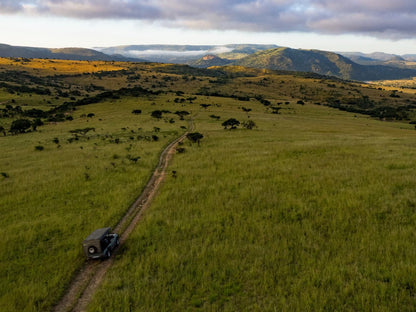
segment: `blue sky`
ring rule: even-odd
[[[267,43],[298,48],[338,51],[384,52],[400,54],[416,54],[416,0],[299,0],[295,1],[283,0],[99,0],[0,0],[0,43],[16,45],[51,47],[97,47],[132,44],[216,44],[239,43]]]

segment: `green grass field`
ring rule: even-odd
[[[117,257],[117,261],[90,306],[90,311],[332,311],[413,311],[415,307],[416,270],[413,264],[416,253],[414,238],[416,203],[414,196],[416,166],[414,162],[416,137],[414,130],[397,129],[396,125],[367,119],[316,106],[297,107],[293,114],[267,115],[257,112],[250,114],[260,128],[253,130],[222,130],[218,123],[207,122],[209,113],[197,115],[196,128],[206,135],[200,147],[188,147],[187,153],[176,156],[170,169],[177,171],[177,178],[170,177],[143,220]],[[223,114],[223,108],[211,112]]]
[[[45,126],[38,131],[22,135],[1,137],[0,171],[9,177],[0,177],[1,228],[4,235],[0,243],[2,282],[1,287],[1,311],[43,311],[49,308],[64,291],[72,275],[85,259],[79,244],[95,228],[115,225],[144,186],[157,162],[159,154],[163,146],[184,131],[180,126],[186,126],[186,122],[177,120],[174,124],[151,120],[150,114],[152,107],[150,102],[144,99],[126,99],[81,108],[73,114],[77,117],[74,121]],[[75,137],[69,131],[87,127],[96,128],[70,144],[67,140]],[[139,108],[143,110],[142,115],[133,115],[131,111]],[[89,113],[95,113],[94,118],[78,117]],[[151,141],[151,135],[158,135],[159,141]],[[128,159],[140,156],[136,164]],[[36,151],[34,146],[43,146],[44,150]],[[158,133],[152,129],[156,126],[161,129]],[[56,138],[60,143],[53,143]]]
[[[191,113],[196,130],[204,135],[200,146],[184,141],[185,152],[174,155],[166,181],[142,221],[117,254],[115,263],[89,306],[89,311],[364,311],[414,311],[416,290],[414,232],[416,219],[415,178],[416,132],[409,122],[414,116],[415,95],[403,91],[393,98],[390,90],[344,82],[235,67],[211,71],[156,64],[99,63],[34,61],[21,63],[2,59],[0,71],[13,70],[15,79],[8,87],[0,88],[0,123],[7,135],[0,134],[0,203],[2,238],[0,242],[0,311],[48,311],[64,294],[72,278],[85,262],[81,247],[82,240],[96,228],[116,225],[148,180],[164,146],[184,132],[188,123],[173,112],[185,110]],[[97,103],[67,109],[65,116],[72,116],[72,121],[47,121],[35,131],[14,135],[6,131],[19,114],[12,115],[8,106],[49,110],[70,100],[62,93],[78,91],[75,100],[91,98],[98,94],[137,86],[162,93],[157,95],[147,91],[137,96],[111,94]],[[386,104],[400,115],[375,119],[355,112],[349,113],[324,106],[334,99],[343,99],[341,104],[361,109],[373,109]],[[254,121],[258,127],[253,129],[224,130],[221,124],[229,118]],[[8,90],[12,84],[51,89],[50,96]],[[166,110],[160,121],[150,116],[153,110]],[[38,76],[24,76],[19,69]],[[73,134],[87,128],[91,129],[85,134]],[[142,110],[141,114],[131,114],[136,109]],[[306,105],[295,104],[301,99]],[[128,72],[115,72],[119,68]]]

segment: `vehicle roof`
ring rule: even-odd
[[[111,229],[110,227],[105,227],[107,228],[101,228],[96,230],[89,235],[84,241],[97,240],[99,240],[104,236],[109,233]]]

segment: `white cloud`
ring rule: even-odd
[[[82,19],[127,19],[157,22],[169,27],[181,27],[192,29],[240,30],[258,32],[276,32],[297,31],[340,34],[363,34],[380,37],[391,38],[413,38],[416,34],[416,1],[410,0],[299,0],[294,1],[288,0],[163,0],[19,0],[15,1],[3,0],[0,3],[0,13],[11,14],[18,12],[66,17]]]

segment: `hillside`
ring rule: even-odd
[[[178,146],[168,167],[163,185],[129,237],[108,261],[92,262],[93,266],[109,265],[109,270],[86,311],[300,311],[309,306],[311,310],[386,311],[415,311],[416,271],[413,264],[416,247],[413,241],[416,218],[415,186],[416,96],[408,90],[395,90],[313,74],[219,65],[209,69],[169,64],[0,58],[0,226],[4,233],[0,242],[0,306],[2,311],[51,311],[66,292],[73,278],[86,265],[81,243],[93,230],[106,226],[114,228],[144,188],[158,163],[161,151],[171,142],[186,132],[190,124],[203,136],[199,145],[190,139]]]
[[[251,44],[238,44],[216,45],[173,45],[153,44],[151,45],[132,45],[109,47],[97,47],[96,49],[104,53],[111,54],[119,54],[128,57],[136,57],[145,59],[154,62],[185,64],[191,64],[198,61],[201,58],[206,55],[215,55],[222,58],[231,59],[235,58],[236,56],[241,57],[246,56],[255,52],[278,47],[275,45]]]
[[[403,69],[380,65],[368,66],[360,65],[347,58],[335,53],[315,50],[301,50],[286,48],[280,48],[258,52],[236,61],[235,62],[236,65],[259,68],[264,68],[276,70],[282,70],[312,72],[323,75],[334,76],[344,79],[348,79],[365,81],[370,80],[398,79],[416,76],[416,70],[408,69]]]
[[[359,64],[364,65],[383,65],[393,67],[403,68],[408,69],[416,69],[416,64],[414,55],[405,55],[399,56],[401,55],[390,54],[379,52],[371,53],[367,54],[358,52],[340,52],[340,54],[346,57]]]
[[[191,63],[190,65],[195,67],[202,68],[206,68],[214,66],[223,66],[232,63],[232,61],[213,55],[207,55],[196,61]]]
[[[139,59],[128,58],[120,55],[108,55],[97,51],[92,49],[78,48],[66,48],[58,49],[46,48],[26,47],[12,46],[4,44],[0,44],[0,57],[29,58],[58,59],[66,60],[70,60],[111,61],[142,61]]]

